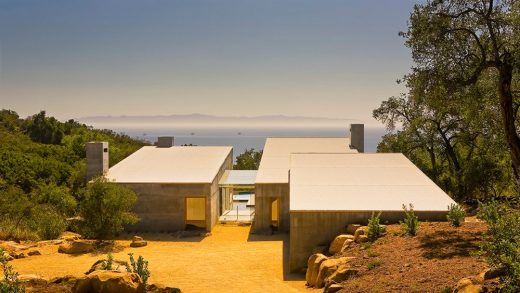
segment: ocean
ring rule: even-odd
[[[150,142],[155,142],[158,136],[175,136],[174,145],[191,144],[205,146],[233,146],[233,152],[235,157],[240,154],[246,149],[262,150],[267,137],[348,137],[350,134],[347,128],[245,128],[171,128],[167,127],[147,128],[138,128],[110,127],[115,131],[124,133],[132,137],[137,138],[144,139]],[[365,127],[365,152],[369,153],[376,152],[378,143],[386,132],[385,128],[371,128]]]

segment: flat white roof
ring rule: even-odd
[[[145,146],[129,156],[111,168],[106,175],[108,180],[123,183],[211,183],[214,179],[226,158],[232,151],[232,147],[216,146],[176,146],[165,148],[161,148],[153,146]]]
[[[296,153],[357,153],[357,150],[349,148],[350,138],[267,138],[263,151],[261,162],[257,174],[256,183],[264,184],[269,183],[289,183],[288,174],[291,163],[291,154]]]
[[[257,173],[257,171],[255,170],[226,170],[221,178],[219,182],[219,185],[254,185]]]
[[[376,153],[378,154],[295,154],[291,155],[290,188],[290,211],[402,211],[402,205],[412,203],[416,211],[446,211],[449,205],[455,202],[409,160],[401,154]]]

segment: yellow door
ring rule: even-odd
[[[206,197],[186,197],[186,224],[204,228],[206,227]]]
[[[278,227],[279,221],[279,201],[278,199],[274,199],[271,204],[271,221],[273,226]]]

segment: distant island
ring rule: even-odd
[[[352,123],[359,123],[362,121],[355,119],[349,119],[318,117],[288,116],[282,115],[254,116],[217,116],[194,113],[196,114],[178,115],[123,116],[94,116],[77,118],[78,121],[96,127],[110,128],[127,127],[159,127],[165,125],[174,125],[177,127],[222,127],[222,128],[239,126],[246,128],[299,127],[327,127],[334,128],[347,127]]]

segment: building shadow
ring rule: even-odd
[[[265,234],[259,233],[252,233],[250,232],[248,236],[248,241],[282,241],[283,252],[283,281],[305,281],[305,274],[302,272],[297,273],[290,272],[289,266],[290,244],[290,238],[288,233],[279,232],[271,234],[263,233]]]

